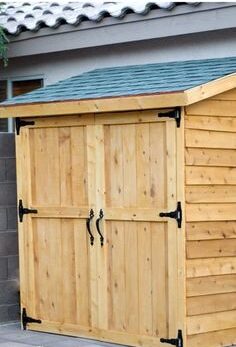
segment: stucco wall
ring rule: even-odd
[[[235,39],[236,29],[230,29],[219,32],[209,32],[179,37],[144,41],[140,42],[123,44],[84,49],[55,53],[45,54],[19,58],[10,59],[8,67],[0,69],[0,74],[1,78],[18,78],[38,76],[43,76],[45,80],[45,85],[50,84],[74,75],[96,68],[111,66],[139,64],[158,62],[212,58],[230,56],[236,56],[236,41]]]

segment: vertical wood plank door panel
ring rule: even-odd
[[[90,200],[95,193],[93,190],[94,184],[90,182],[94,178],[88,173],[93,171],[90,166],[94,164],[93,156],[94,148],[91,140],[94,130],[86,126],[42,127],[37,127],[29,129],[22,129],[20,137],[24,145],[21,149],[21,178],[26,177],[27,181],[24,182],[25,192],[19,191],[19,198],[23,198],[24,206],[38,210],[37,214],[24,216],[22,233],[24,233],[21,255],[24,259],[21,263],[21,275],[22,307],[25,307],[29,316],[42,320],[42,324],[28,324],[29,329],[49,331],[49,325],[53,322],[55,330],[62,329],[66,333],[69,329],[63,327],[67,324],[87,330],[96,325],[96,314],[92,297],[92,291],[97,291],[92,282],[96,276],[94,266],[92,248],[86,226],[86,221],[91,207]]]
[[[103,178],[99,183],[96,190],[96,212],[98,217],[101,208],[105,216],[100,222],[100,226],[104,239],[104,246],[100,245],[100,237],[97,232],[95,240],[97,250],[100,273],[98,277],[99,312],[103,312],[102,328],[113,336],[113,341],[130,345],[146,345],[150,344],[161,347],[160,338],[176,337],[177,328],[177,309],[177,226],[175,220],[159,218],[159,212],[176,210],[176,127],[175,122],[144,122],[140,123],[129,120],[129,124],[112,124],[106,119],[103,126],[100,121],[96,126],[97,138],[97,170]],[[106,282],[106,287],[99,284]]]
[[[162,346],[159,338],[175,338],[178,330],[178,270],[177,238],[179,233],[175,219],[160,218],[159,213],[175,210],[177,205],[176,186],[176,125],[174,120],[164,121],[154,117],[154,112],[144,112],[139,114],[132,113],[112,118],[112,115],[101,115],[77,125],[64,118],[57,124],[48,118],[37,121],[35,127],[22,129],[18,141],[21,147],[18,162],[18,171],[22,180],[25,175],[27,181],[19,184],[18,197],[23,199],[25,206],[39,210],[37,214],[24,216],[24,222],[20,223],[22,235],[20,240],[22,305],[30,316],[42,320],[42,324],[32,323],[28,324],[29,329],[72,335],[136,346]],[[91,228],[94,238],[94,244],[90,245],[90,237],[86,228],[86,222],[91,208],[94,212],[94,217],[91,222]]]

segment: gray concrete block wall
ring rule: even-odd
[[[15,141],[14,134],[0,133],[0,323],[19,319],[19,299],[18,248],[16,205],[16,179],[15,156]]]

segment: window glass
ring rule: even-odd
[[[5,80],[0,80],[0,102],[1,102],[7,99],[7,81]],[[0,132],[7,132],[8,130],[8,120],[6,119],[0,119]]]
[[[31,80],[17,81],[13,81],[12,84],[12,95],[13,97],[27,93],[43,86],[43,81],[42,79],[38,79],[36,80]]]

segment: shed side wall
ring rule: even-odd
[[[186,224],[186,256],[187,322],[188,347],[196,347],[205,346],[209,347],[226,346],[236,343],[236,212],[236,89],[207,100],[186,107],[185,126],[185,168]]]

